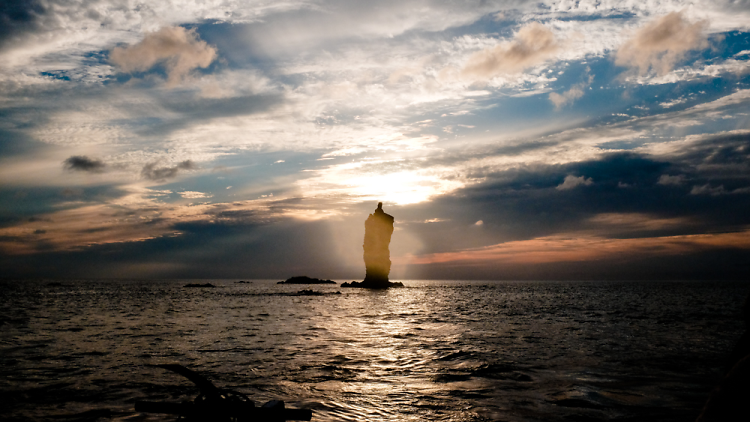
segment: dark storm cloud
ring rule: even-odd
[[[47,9],[40,1],[32,0],[8,0],[0,2],[0,47],[4,47],[5,45],[19,40],[23,34],[33,32],[42,28],[47,13]]]
[[[53,220],[43,215],[80,206],[80,201],[89,202],[103,202],[125,196],[127,192],[114,185],[75,187],[63,188],[50,186],[17,188],[9,187],[0,187],[0,204],[13,204],[13,207],[0,207],[0,227],[14,226],[20,222],[52,222]]]
[[[739,231],[750,224],[750,171],[750,133],[710,135],[691,143],[673,155],[656,157],[633,152],[605,154],[600,159],[557,165],[526,165],[504,171],[479,170],[484,181],[428,203],[404,207],[402,221],[420,221],[420,216],[442,220],[436,224],[408,223],[425,245],[421,253],[438,252],[486,246],[503,241],[521,240],[580,231],[595,231],[597,235],[614,238],[662,236]],[[644,220],[667,221],[671,224],[644,224],[640,227],[607,225],[603,215],[640,215]],[[481,228],[474,223],[483,221]],[[563,189],[567,180],[569,189]]]
[[[147,179],[157,181],[163,181],[175,177],[181,170],[194,170],[199,167],[191,160],[186,160],[172,167],[157,167],[158,162],[150,163],[144,166],[141,171],[141,176]]]
[[[71,171],[81,171],[95,173],[99,173],[103,172],[106,166],[104,162],[100,160],[96,159],[89,158],[88,156],[71,156],[63,162],[64,168]]]
[[[733,133],[712,135],[690,145],[682,150],[676,158],[690,166],[700,166],[713,172],[729,170],[735,175],[738,171],[746,177],[750,176],[750,133]]]

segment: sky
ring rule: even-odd
[[[750,270],[750,1],[424,1],[232,1],[35,0],[0,2],[0,278],[287,278],[295,275],[361,281],[364,222],[380,201],[396,222],[391,244],[391,279],[748,279]]]

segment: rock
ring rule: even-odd
[[[381,289],[401,287],[404,287],[403,283],[399,282],[393,282],[387,281],[383,282],[368,284],[363,281],[363,282],[352,281],[351,283],[346,282],[341,284],[340,287],[358,288]]]
[[[393,231],[394,217],[384,212],[382,208],[382,202],[380,202],[374,213],[369,215],[365,223],[365,234],[363,248],[364,252],[363,257],[365,262],[366,274],[363,284],[377,286],[386,286],[391,265],[389,247],[390,242]]]
[[[390,242],[393,231],[394,217],[384,212],[382,208],[382,202],[380,202],[374,213],[369,215],[365,223],[365,234],[363,248],[364,252],[363,257],[365,262],[366,272],[365,279],[361,282],[353,281],[350,283],[343,283],[340,287],[347,287],[377,289],[384,289],[392,287],[404,287],[402,283],[398,282],[390,282],[388,278],[391,265],[389,247]]]
[[[298,292],[297,295],[302,296],[322,296],[323,294],[322,292],[312,291],[314,290],[308,289],[303,289]]]
[[[278,282],[277,284],[338,284],[331,280],[324,280],[315,278],[311,278],[306,276],[295,276],[283,281]]]
[[[696,422],[722,422],[745,421],[750,413],[750,407],[747,403],[747,399],[750,395],[750,295],[747,296],[742,308],[746,329],[733,350],[728,360],[725,375],[720,384],[713,391]]]
[[[747,400],[750,395],[750,355],[738,361],[713,392],[702,411],[696,422],[721,422],[746,421],[750,411]]]
[[[183,287],[194,288],[211,288],[216,287],[210,283],[201,284],[197,283],[191,283],[183,286]]]

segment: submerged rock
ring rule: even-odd
[[[194,288],[211,288],[216,287],[210,283],[206,283],[202,284],[198,283],[191,283],[183,286],[183,287]]]
[[[297,295],[304,296],[322,296],[324,293],[311,290],[312,289],[304,289],[297,292]]]
[[[276,284],[338,284],[331,280],[325,280],[303,276],[296,276],[288,279],[284,281],[280,281]]]
[[[358,288],[381,289],[401,287],[404,287],[403,283],[399,282],[382,281],[375,283],[370,283],[353,281],[349,283],[347,282],[341,283],[340,287]]]

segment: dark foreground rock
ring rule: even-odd
[[[304,289],[302,290],[301,290],[295,294],[292,295],[297,296],[317,296],[332,295],[330,294],[337,295],[341,295],[341,291],[337,291],[333,293],[327,292],[322,292],[314,291],[310,289]]]
[[[190,283],[192,284],[187,284],[182,287],[193,288],[211,288],[216,287],[210,283],[201,284],[199,283]]]
[[[742,308],[746,329],[729,357],[726,374],[720,383],[713,391],[696,422],[723,422],[746,421],[750,412],[750,405],[748,401],[750,394],[750,295],[747,296]]]
[[[331,280],[325,280],[303,276],[295,276],[283,281],[278,282],[277,284],[338,284]]]
[[[403,283],[399,282],[382,281],[376,282],[371,282],[365,281],[361,282],[353,281],[350,283],[342,283],[340,287],[358,288],[381,289],[404,287]]]

